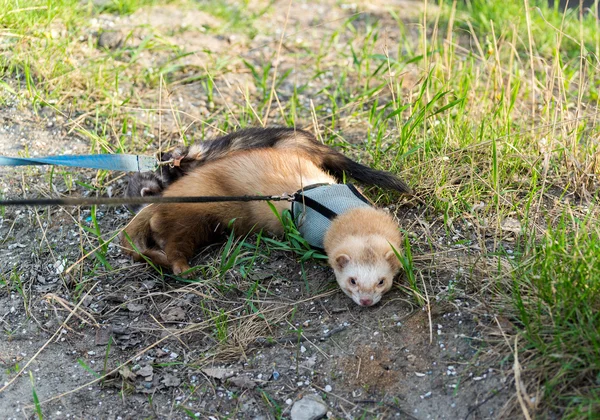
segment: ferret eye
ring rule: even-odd
[[[349,279],[349,281],[352,285],[356,285],[356,279],[352,277]]]
[[[381,278],[378,284],[378,286],[383,286],[385,283],[385,278]]]

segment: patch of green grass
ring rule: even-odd
[[[280,214],[272,203],[268,202],[271,210],[276,216],[278,218],[284,229],[284,237],[285,241],[281,241],[273,238],[264,237],[263,240],[270,248],[283,251],[292,252],[299,256],[301,262],[313,259],[327,259],[327,256],[317,250],[313,249],[301,235],[294,222],[289,211],[285,210]]]
[[[458,2],[459,12],[463,12],[484,44],[484,52],[492,53],[494,40],[490,36],[493,29],[499,37],[506,38],[508,34],[506,30],[510,27],[515,28],[519,33],[524,35],[515,46],[526,57],[529,50],[527,33],[531,31],[531,36],[535,43],[536,51],[548,58],[555,54],[558,37],[563,39],[559,49],[565,58],[578,58],[579,52],[582,47],[589,52],[597,52],[600,40],[600,34],[595,14],[596,6],[591,6],[592,13],[584,13],[581,21],[578,1],[568,2],[572,8],[566,9],[556,1],[553,7],[549,7],[547,0],[529,0],[529,23],[526,14],[523,0],[492,1],[475,0],[466,2]],[[460,29],[469,30],[463,19],[459,17],[458,21]]]
[[[240,1],[220,0],[206,0],[198,3],[198,8],[222,20],[224,24],[210,29],[217,33],[228,34],[232,32],[242,32],[248,35],[251,39],[255,37],[259,30],[254,26],[257,19],[268,11],[274,2],[271,0],[259,9],[255,11],[249,10],[247,0]]]
[[[222,308],[219,312],[219,314],[214,317],[213,320],[215,331],[215,335],[218,341],[222,343],[226,343],[228,339],[229,335],[228,328],[228,316],[226,312]]]
[[[72,129],[91,140],[90,149],[94,152],[122,152],[137,145],[118,143],[116,133],[120,130],[116,127],[129,117],[129,111],[122,106],[137,107],[143,100],[143,93],[131,87],[158,87],[162,77],[168,78],[184,69],[177,65],[177,61],[188,54],[169,41],[165,35],[156,33],[156,28],[141,25],[122,34],[125,40],[122,46],[114,50],[108,50],[97,47],[97,29],[93,23],[99,13],[130,14],[141,8],[165,3],[152,0],[112,0],[99,7],[92,7],[92,2],[81,2],[77,0],[65,0],[53,2],[34,0],[25,5],[12,1],[1,2],[0,26],[7,29],[2,34],[6,44],[0,53],[0,74],[11,80],[0,92],[3,101],[14,95],[26,100],[36,109],[44,106],[54,108],[66,115],[74,109],[89,115],[86,119],[78,120]],[[139,62],[147,55],[162,56],[156,67],[150,68]],[[133,32],[143,28],[145,35],[140,41],[133,36]],[[174,3],[194,7],[196,2],[182,0]]]
[[[527,340],[526,348],[528,357],[527,369],[531,369],[543,384],[544,396],[552,407],[565,412],[567,418],[581,418],[600,411],[600,348],[600,231],[595,218],[574,218],[566,213],[556,227],[550,227],[542,241],[534,244],[524,256],[524,263],[518,267],[513,276],[515,302],[522,325],[522,334]]]
[[[97,5],[90,1],[87,3],[88,10],[90,5],[93,5],[96,11],[100,13],[110,13],[122,15],[127,15],[131,14],[141,7],[147,6],[151,6],[159,4],[166,4],[173,3],[173,1],[143,0],[112,0],[104,2],[99,2]],[[84,4],[87,2],[80,2]]]
[[[259,112],[262,111],[269,101],[272,86],[275,92],[289,76],[292,71],[292,68],[287,70],[282,73],[278,74],[273,86],[272,85],[272,77],[271,73],[275,71],[271,62],[266,63],[260,68],[246,60],[243,60],[244,65],[249,69],[254,79],[255,85],[259,90],[260,97],[262,97],[262,103],[259,108]]]

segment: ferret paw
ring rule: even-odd
[[[179,275],[190,270],[190,267],[188,263],[184,261],[177,261],[172,264],[172,268],[173,272],[175,275]],[[187,273],[182,277],[186,277],[190,275],[192,273]]]

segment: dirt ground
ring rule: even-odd
[[[259,257],[249,275],[229,269],[223,279],[209,273],[188,284],[159,273],[144,264],[134,264],[111,242],[105,255],[113,270],[105,270],[93,257],[74,265],[97,244],[95,237],[78,225],[91,226],[90,208],[4,209],[0,215],[0,269],[5,286],[0,289],[0,317],[4,337],[0,341],[0,386],[10,384],[0,395],[0,419],[36,418],[35,398],[41,402],[40,409],[46,419],[221,418],[252,419],[289,418],[293,404],[306,395],[319,394],[327,407],[327,418],[361,418],[474,419],[497,418],[513,391],[500,358],[486,338],[498,322],[482,303],[473,269],[477,252],[455,247],[436,259],[423,236],[436,238],[435,250],[443,250],[450,234],[441,223],[427,219],[417,205],[394,206],[402,227],[414,234],[416,266],[430,305],[419,306],[400,275],[395,288],[374,308],[359,308],[338,289],[330,269],[314,260],[302,266],[292,253],[269,251],[268,258]],[[32,156],[89,152],[89,141],[71,130],[70,118],[45,107],[35,113],[16,102],[0,109],[0,151],[11,156],[27,150]],[[83,170],[13,169],[0,168],[2,195],[11,197],[91,194],[83,184],[92,182],[96,172]],[[180,43],[209,48],[230,48],[232,53],[252,50],[257,56],[268,39],[231,41],[209,35],[186,38],[185,30],[174,34]],[[124,208],[98,208],[98,223],[105,239],[128,222],[130,215]],[[210,105],[196,98],[202,95],[191,86],[173,90],[172,96],[190,116],[206,114]],[[169,7],[134,15],[120,23],[125,28],[129,19],[174,19]],[[200,254],[195,262],[219,262],[222,246],[216,246]],[[330,21],[353,12],[349,9],[323,7],[323,20]],[[114,174],[105,193],[116,195],[122,193],[125,179]],[[315,23],[308,13],[299,13],[291,20],[290,29]],[[472,226],[454,226],[466,240],[478,236]],[[273,25],[282,19],[281,12],[264,17]],[[169,131],[169,115],[165,115],[162,130]],[[228,96],[240,95],[232,83]],[[231,75],[241,83],[247,74]],[[25,366],[24,372],[15,379],[15,373]]]
[[[117,271],[86,279],[94,284],[76,317],[61,327],[81,295],[71,286],[73,279],[63,274],[68,264],[80,258],[80,243],[86,240],[73,221],[85,222],[90,210],[55,208],[49,210],[7,209],[1,220],[1,270],[8,278],[13,270],[20,273],[23,293],[14,290],[0,294],[4,339],[0,341],[3,384],[13,378],[16,365],[22,367],[41,349],[40,354],[19,378],[0,396],[1,418],[32,416],[32,387],[41,401],[56,398],[42,408],[46,418],[185,418],[191,415],[242,418],[270,418],[278,414],[288,415],[292,403],[308,393],[322,394],[334,418],[380,417],[419,418],[493,418],[508,398],[501,366],[486,362],[487,345],[481,340],[480,327],[493,321],[474,314],[462,280],[459,256],[451,269],[437,269],[426,274],[432,311],[417,307],[407,292],[397,289],[389,293],[379,307],[359,308],[337,289],[330,269],[316,265],[307,266],[307,287],[300,275],[301,265],[288,253],[275,253],[254,272],[263,286],[262,309],[282,320],[269,325],[254,316],[240,314],[232,340],[222,347],[202,331],[210,321],[199,305],[204,300],[215,306],[220,303],[202,283],[188,285],[160,276],[147,267],[124,259],[116,246],[109,247],[108,257]],[[2,111],[2,138],[16,150],[26,146],[32,154],[76,152],[83,148],[82,141],[62,130],[60,118],[39,117],[15,109]],[[2,191],[11,195],[49,193],[46,169],[3,170]],[[125,224],[130,215],[122,208],[104,209],[99,216],[103,231],[112,231]],[[112,375],[101,384],[85,385],[95,378],[84,366],[101,373],[115,369],[121,365],[129,367]],[[236,311],[244,295],[239,291],[225,293],[224,307]],[[400,211],[403,224],[409,225],[414,213]],[[215,258],[216,248],[199,258]],[[138,373],[152,366],[147,377]],[[115,339],[107,353],[108,337]],[[67,189],[56,181],[59,193]],[[84,171],[75,176],[86,181]],[[114,189],[123,187],[120,179]]]

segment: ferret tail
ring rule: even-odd
[[[394,190],[403,194],[412,194],[411,188],[402,180],[390,172],[374,169],[356,162],[349,158],[338,152],[327,153],[323,160],[323,167],[335,175],[339,177],[345,172],[347,176],[367,185],[374,185],[384,189]]]

